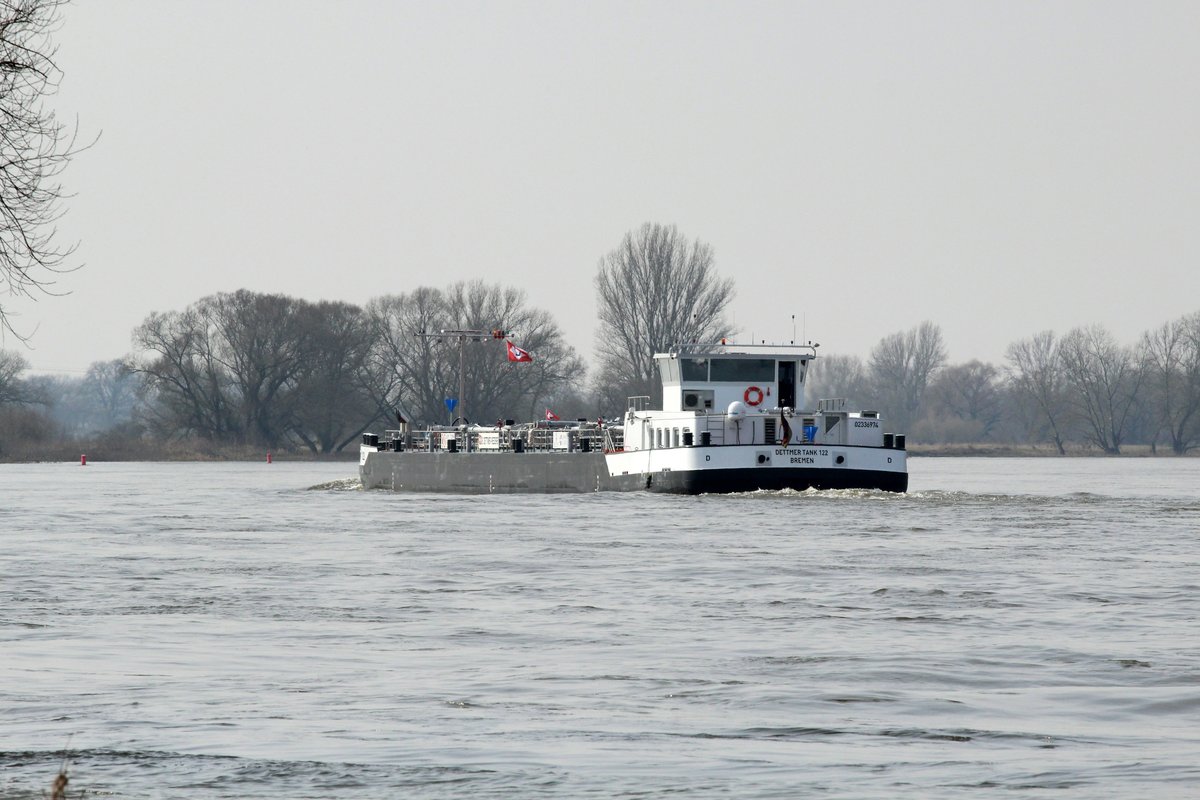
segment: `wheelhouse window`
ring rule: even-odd
[[[708,382],[708,359],[700,358],[686,358],[681,360],[683,381],[697,381]]]
[[[713,359],[711,363],[711,380],[727,382],[770,382],[775,380],[775,359]]]

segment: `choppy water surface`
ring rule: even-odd
[[[1198,797],[1200,787],[1200,460],[912,459],[912,493],[902,496],[860,492],[782,493],[686,498],[645,495],[450,497],[358,491],[354,464],[121,464],[0,466],[0,797],[42,797],[70,741],[72,790],[127,798],[579,796],[930,797]]]

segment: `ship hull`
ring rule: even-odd
[[[514,493],[579,493],[605,491],[645,491],[684,494],[748,492],[757,490],[858,489],[904,492],[908,487],[905,451],[870,447],[807,447],[777,448],[753,446],[687,447],[603,454],[598,452],[480,452],[472,453],[380,451],[364,446],[359,462],[363,488],[399,491],[471,494]]]
[[[786,469],[748,472],[742,469],[716,469],[672,472],[648,473],[646,490],[658,492],[684,494],[729,493],[757,491],[850,489],[879,490],[901,493],[907,491],[908,477],[906,473],[892,473],[866,470]]]
[[[516,493],[579,493],[603,491],[630,491],[643,487],[640,476],[610,476],[602,453],[507,452],[493,453],[402,452],[381,451],[365,453],[360,464],[360,475],[365,489],[381,488],[396,491],[471,494]]]

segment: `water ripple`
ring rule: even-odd
[[[0,652],[0,797],[42,798],[70,740],[71,790],[122,797],[659,797],[752,797],[1189,796],[1199,784],[1200,546],[1194,531],[1200,514],[1200,460],[913,460],[913,492],[775,492],[684,498],[640,494],[561,497],[406,495],[360,491],[352,464],[99,464],[92,472],[46,464],[0,466]]]

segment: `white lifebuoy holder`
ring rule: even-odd
[[[764,393],[758,386],[749,386],[744,393],[744,400],[747,405],[755,407],[761,404],[764,399]]]

